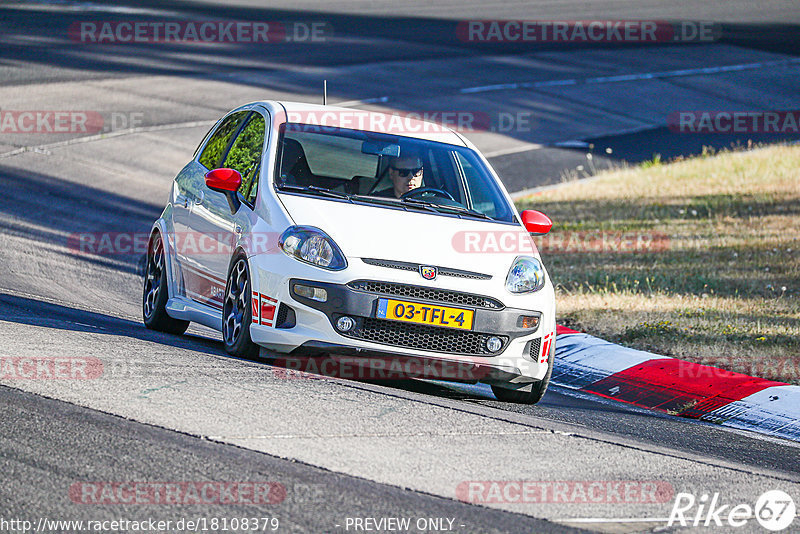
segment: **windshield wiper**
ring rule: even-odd
[[[351,195],[346,193],[333,190],[313,185],[305,186],[300,186],[288,184],[278,186],[279,191],[288,191],[306,193],[312,193],[317,195],[349,200],[352,201]]]
[[[349,200],[351,203],[360,202],[395,206],[399,205],[407,209],[399,199],[395,199],[374,197],[346,193],[313,185],[305,186],[301,186],[290,184],[285,184],[278,187],[279,191],[287,191],[303,193],[310,193],[333,198]]]
[[[437,213],[448,212],[453,213],[491,220],[492,218],[480,212],[465,207],[457,206],[443,205],[412,198],[400,199],[380,198],[346,193],[325,188],[313,185],[305,186],[301,186],[289,184],[278,185],[279,191],[286,191],[315,194],[328,197],[347,200],[352,203],[356,201],[367,203],[390,205],[399,205],[407,208],[409,205]]]
[[[407,209],[409,205],[415,208],[421,208],[436,213],[440,213],[434,204],[428,202],[415,199],[398,199],[397,203],[406,208]]]
[[[461,214],[484,219],[493,219],[486,214],[464,207],[438,204],[411,198],[403,199],[403,202],[428,207],[436,211],[440,212],[448,210],[453,213]]]

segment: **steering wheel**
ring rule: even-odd
[[[399,199],[415,198],[423,196],[437,196],[448,199],[452,201],[455,201],[454,197],[447,191],[431,187],[422,187],[420,188],[413,189],[401,195]]]

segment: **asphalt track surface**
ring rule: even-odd
[[[0,517],[77,519],[215,517],[251,516],[253,505],[86,505],[70,501],[68,488],[80,482],[275,481],[287,488],[286,500],[257,510],[280,519],[282,531],[344,531],[347,517],[451,517],[458,532],[568,531],[573,526],[612,533],[660,529],[672,503],[493,503],[472,506],[458,501],[456,487],[468,480],[590,481],[659,481],[694,494],[719,492],[729,502],[751,502],[767,489],[783,489],[800,502],[800,450],[795,444],[661,415],[553,387],[535,408],[498,403],[486,389],[418,381],[376,382],[308,377],[293,378],[268,362],[228,358],[213,332],[197,327],[181,338],[147,331],[139,324],[139,254],[89,255],[68,246],[71,234],[102,231],[147,232],[168,194],[170,182],[214,119],[240,102],[268,97],[318,101],[320,81],[328,78],[332,103],[387,97],[375,108],[395,110],[473,110],[495,118],[508,110],[533,118],[536,127],[467,133],[492,160],[511,191],[525,190],[588,171],[587,151],[596,167],[697,151],[705,144],[745,143],[755,136],[721,137],[672,134],[664,126],[664,117],[676,110],[798,110],[797,9],[793,2],[752,7],[747,2],[660,4],[616,2],[559,5],[458,3],[458,18],[616,19],[717,20],[726,31],[715,43],[600,48],[583,46],[475,46],[453,39],[454,4],[347,3],[337,6],[296,2],[266,9],[254,2],[224,5],[200,2],[118,4],[41,2],[1,4],[2,110],[94,109],[120,127],[104,138],[67,134],[3,134],[0,138],[0,325],[0,357],[98,357],[105,372],[96,381],[2,380]],[[100,46],[70,42],[65,31],[73,21],[124,19],[138,20],[325,20],[336,30],[328,43],[277,45],[267,53],[257,46],[116,45]],[[502,84],[566,80],[581,80],[570,89],[520,87],[464,93],[463,89]],[[587,83],[588,79],[712,67],[712,73]],[[763,532],[753,520],[739,532]]]

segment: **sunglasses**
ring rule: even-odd
[[[400,177],[408,177],[409,175],[414,176],[422,171],[422,167],[416,168],[402,168],[390,167],[398,173]]]

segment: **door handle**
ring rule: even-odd
[[[188,197],[178,194],[175,197],[175,204],[178,205],[182,205],[184,208],[188,208],[189,201]]]
[[[195,201],[195,205],[202,205],[204,201],[204,192],[202,191],[200,191]]]

